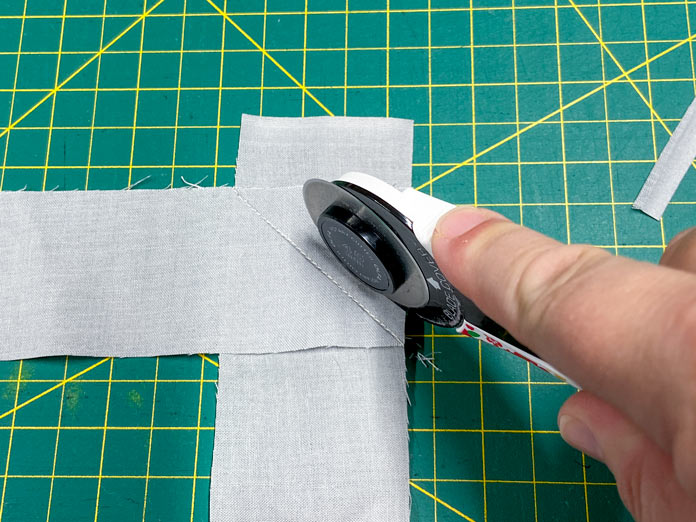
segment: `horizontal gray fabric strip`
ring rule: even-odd
[[[638,209],[657,220],[661,219],[662,215],[696,156],[696,97],[692,102],[666,145],[662,151],[650,174],[633,204],[633,209]]]
[[[261,170],[240,169],[238,178],[241,188],[67,192],[40,193],[22,192],[0,194],[0,359],[13,359],[65,354],[103,356],[138,356],[189,353],[271,353],[334,345],[367,346],[396,344],[403,340],[403,312],[389,301],[362,286],[336,262],[321,241],[303,205],[301,187],[307,173],[334,172],[369,167],[371,156],[382,166],[380,151],[387,157],[401,158],[397,171],[389,171],[390,181],[401,186],[410,184],[411,122],[368,118],[324,120],[329,132],[304,133],[304,127],[317,128],[313,119],[273,119],[259,128],[260,119],[244,119],[253,121],[261,134],[273,134],[266,129],[282,123],[282,128],[306,154],[293,160],[304,166],[285,170],[283,176],[274,176],[283,166],[266,162]],[[353,138],[360,133],[363,139],[347,149],[333,145]],[[320,139],[323,134],[331,139],[325,145]],[[269,177],[282,186],[269,186]],[[243,146],[239,155],[251,157]],[[256,180],[263,189],[249,186]]]
[[[407,522],[409,518],[409,476],[404,355],[401,347],[367,349],[323,348],[295,353],[260,355],[220,355],[219,387],[210,506],[210,522],[379,521]]]

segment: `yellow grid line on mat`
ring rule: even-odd
[[[261,73],[259,95],[259,115],[262,116],[263,112],[264,90],[265,70],[266,57],[262,53],[261,62]],[[262,47],[266,49],[267,16],[267,4],[268,0],[264,0],[263,26],[262,37]]]
[[[573,0],[568,0],[582,20],[595,37],[602,48],[611,59],[628,81],[640,98],[646,105],[651,113],[651,118],[657,119],[667,133],[671,136],[672,132],[663,119],[657,112],[652,104],[651,81],[648,64],[647,68],[648,74],[646,83],[648,87],[649,97],[651,99],[646,99],[644,94],[638,87],[634,80],[632,79],[601,37]],[[644,47],[647,59],[648,55],[647,37],[645,17],[644,2],[641,2],[641,8],[644,36]],[[603,80],[605,76],[604,63],[604,57],[602,53],[602,66]],[[598,6],[599,17],[601,21],[601,11]],[[692,165],[696,167],[696,161],[692,161]],[[600,32],[601,30],[601,22],[600,23]]]
[[[34,111],[45,102],[57,94],[64,86],[104,53],[124,36],[133,28],[145,19],[145,18],[165,0],[158,0],[153,6],[141,15],[95,54],[79,67],[64,80],[57,85],[52,89],[29,109],[24,114],[13,121],[5,128],[0,133],[0,138],[6,135]],[[0,191],[2,188],[4,178],[4,168],[0,180]]]
[[[480,11],[501,11],[510,10],[511,6],[485,6],[475,7],[452,7],[430,8],[432,12],[437,13]],[[291,15],[300,16],[304,15],[304,10],[273,10],[266,13],[270,16],[280,16]],[[228,11],[229,16],[251,17],[264,15],[264,11]],[[613,7],[640,6],[640,2],[602,2],[601,7]],[[390,13],[426,13],[428,8],[405,8],[395,9],[391,8]],[[358,9],[350,10],[350,14],[383,14],[388,11],[384,9]],[[553,9],[553,5],[527,5],[515,7],[519,10],[534,10]],[[345,10],[308,10],[309,15],[344,14]],[[60,19],[62,15],[50,14],[40,14],[36,15],[27,15],[26,19]],[[96,14],[68,14],[67,19],[91,19],[101,17]],[[649,6],[674,6],[678,2],[660,1],[649,2]],[[8,20],[19,19],[22,15],[0,15],[0,20]],[[119,14],[115,13],[108,16],[112,18],[131,18],[132,14]],[[578,3],[579,7],[596,8],[598,3]],[[191,13],[190,16],[201,17],[210,17],[212,13]],[[678,3],[682,5],[696,5],[696,0],[687,0]],[[165,14],[154,14],[153,17],[169,17],[173,14],[167,13]],[[572,6],[558,6],[562,9],[572,10]]]
[[[566,142],[565,133],[564,108],[562,82],[562,62],[560,48],[560,35],[558,11],[558,0],[554,0],[555,8],[554,13],[557,73],[559,81],[557,90],[559,107],[558,111],[560,122],[561,146],[562,161],[563,185],[566,234],[566,243],[571,244],[570,221],[567,174]]]
[[[424,494],[432,499],[437,503],[445,507],[462,518],[470,522],[475,522],[473,519],[466,515],[449,504],[443,501],[420,486],[411,480],[410,483],[411,487]]]
[[[19,58],[22,48],[26,16],[27,4],[28,0],[24,0],[23,12],[22,17],[18,47],[18,57],[16,63],[12,94],[11,93],[10,108],[8,122],[8,126],[12,124],[13,119],[15,96],[16,98],[16,91],[19,73]],[[0,174],[0,191],[2,190],[4,181],[4,176],[9,146],[9,135],[5,140],[5,144],[3,158],[2,172]]]
[[[205,368],[205,359],[201,358],[200,377],[197,418],[196,435],[194,461],[193,470],[192,487],[191,502],[190,521],[193,522],[194,520],[195,502],[196,488],[198,476],[198,469],[199,447],[200,438],[201,418],[203,395],[204,376]]]
[[[307,12],[308,8],[308,0],[304,0],[304,5],[303,28],[303,37],[302,60],[302,85],[306,85],[307,52],[307,36],[308,16]],[[305,117],[305,109],[306,95],[303,90],[301,98],[301,117]]]
[[[97,60],[97,66],[94,93],[91,122],[89,129],[90,133],[88,149],[88,156],[85,179],[84,189],[88,190],[90,172],[91,168],[93,145],[94,132],[97,127],[95,125],[97,110],[97,103],[99,92],[99,82],[100,80],[102,56],[99,56]],[[102,14],[100,34],[100,47],[104,45],[104,32],[106,17],[107,0],[104,0]]]
[[[615,161],[612,160],[612,150],[610,142],[610,126],[607,91],[605,88],[602,92],[603,96],[605,132],[606,134],[607,162],[609,178],[610,201],[612,216],[612,233],[614,244],[614,254],[618,256],[618,236],[616,214],[616,204],[614,192],[614,172],[613,165]],[[599,32],[599,40],[603,40],[603,34],[601,8],[598,4],[597,9]],[[602,75],[602,82],[606,81],[606,75],[605,54],[600,52]]]
[[[17,380],[15,392],[14,406],[7,414],[12,414],[12,418],[5,466],[5,470],[3,479],[2,496],[0,499],[0,521],[4,512],[5,498],[7,488],[7,484],[10,461],[16,415],[16,411],[22,406],[18,406],[18,401],[20,389],[20,381],[23,368],[23,361],[20,360],[17,376]]]
[[[172,159],[170,183],[169,187],[174,187],[177,147],[177,143],[180,118],[181,81],[182,77],[183,62],[185,38],[186,32],[187,0],[183,0],[183,11],[181,17],[181,40],[179,54],[178,75],[176,91],[176,103],[174,119],[175,123],[174,128],[174,136],[172,150]],[[220,53],[224,56],[224,52]]]
[[[45,190],[49,159],[50,161],[51,144],[53,132],[53,124],[55,112],[56,96],[53,96],[51,102],[51,106],[47,144],[46,149],[44,171],[42,185],[42,190]],[[65,23],[65,18],[67,6],[67,0],[63,0],[63,5],[61,21],[61,26],[59,40],[59,45],[57,55],[56,67],[54,83],[54,91],[57,87],[60,74]],[[9,143],[9,136],[7,140]]]
[[[48,502],[46,520],[46,522],[49,522],[50,518],[53,497],[53,493],[56,475],[56,467],[62,422],[63,410],[65,394],[65,385],[61,389],[61,396],[59,406],[59,410],[57,426],[53,459],[51,473],[51,477]],[[69,356],[65,356],[63,374],[63,380],[67,379],[67,373]]]
[[[535,122],[524,127],[518,132],[512,134],[463,161],[456,164],[452,167],[431,180],[420,185],[416,189],[421,190],[431,184],[449,175],[453,172],[466,165],[470,164],[478,158],[488,153],[511,140],[524,133],[586,99],[596,93],[617,82],[628,75],[644,67],[675,50],[685,44],[692,42],[696,37],[696,32],[679,42],[649,58],[621,74],[608,81],[602,83],[597,87],[543,117]]]
[[[334,115],[324,104],[311,93],[304,83],[299,81],[285,68],[262,46],[237,24],[226,12],[219,8],[219,6],[211,0],[206,0],[213,8],[240,32],[249,42],[269,60],[275,65],[298,87],[330,116]]]
[[[322,103],[312,95],[306,85],[305,79],[304,66],[303,67],[303,77],[301,83],[294,78],[274,59],[271,56],[265,48],[265,17],[267,13],[266,9],[264,9],[264,31],[264,40],[262,45],[258,44],[234,22],[230,18],[231,13],[227,13],[225,4],[222,11],[214,5],[211,0],[205,0],[216,8],[220,14],[246,37],[257,49],[257,50],[262,52],[263,56],[263,62],[267,58],[273,62],[277,66],[296,84],[296,87],[289,87],[293,89],[299,87],[302,91],[303,107],[304,109],[304,100],[305,96],[309,96],[312,99],[329,114],[331,114]],[[648,58],[646,51],[646,62],[626,72],[616,79],[616,81],[610,80],[608,83],[603,76],[602,84],[593,92],[603,89],[607,89],[605,88],[612,83],[623,82],[623,77],[625,76],[627,82],[633,84],[633,82],[628,75],[641,67],[648,65],[653,61],[682,45],[688,42],[691,50],[693,41],[696,35],[693,35],[685,40],[681,40],[674,46],[651,58]],[[476,166],[477,158],[510,139],[517,138],[519,143],[519,136],[524,132],[533,126],[543,123],[549,118],[553,116],[553,114],[541,120],[531,123],[529,128],[525,128],[520,131],[519,124],[520,124],[519,117],[517,119],[517,132],[509,138],[504,141],[499,143],[488,149],[477,154],[474,147],[474,157],[466,161],[472,161]],[[67,379],[65,378],[57,385],[29,400],[17,406],[17,399],[15,399],[15,407],[11,410],[0,416],[1,418],[9,414],[13,414],[13,419],[16,411],[30,402],[60,387],[65,385],[65,383],[77,377],[78,374]],[[470,521],[471,519],[451,506],[439,499],[434,495],[416,485],[412,479],[411,486],[415,488],[433,499],[436,504],[442,505]],[[444,165],[442,164],[434,164],[432,158],[432,130],[430,136],[430,160],[428,164],[430,168],[430,177],[429,182],[418,188],[423,188],[427,185],[429,185],[430,192],[432,193],[432,184],[446,174],[442,174],[434,179],[432,175],[432,167],[435,165]],[[586,490],[588,483],[583,470],[583,477],[586,479],[582,482],[546,482],[533,480],[530,482],[536,486],[537,483],[548,484],[583,484]],[[527,481],[508,481],[486,480],[485,477],[485,461],[484,464],[484,477],[482,481],[484,485],[484,496],[485,494],[485,482],[493,483],[495,482],[502,483],[530,483]],[[480,344],[479,347],[479,380],[474,382],[482,386],[484,383],[488,383],[490,381],[484,381],[481,372],[481,359]],[[659,248],[665,245],[635,245],[633,246],[622,246],[622,248]],[[437,478],[435,474],[434,479],[421,479],[424,481],[432,481],[435,488],[437,482],[456,481],[455,479],[445,479]],[[197,429],[197,442],[200,429],[213,429],[211,428],[200,428],[200,408],[202,396],[199,396],[199,409],[198,426],[195,428],[192,427],[187,429]],[[443,383],[435,380],[434,371],[433,372],[431,383],[433,386],[433,414],[435,411],[435,405],[434,396],[435,392],[434,388],[434,384],[438,384]],[[104,429],[104,438],[106,435],[106,429],[117,429],[119,428],[108,427],[108,406],[107,408],[107,418],[105,418],[105,423],[104,427],[97,427],[94,429]],[[203,360],[201,362],[202,368],[204,362],[209,362],[215,366],[219,366],[218,363],[204,355],[200,355]],[[346,46],[345,50],[346,56],[348,51],[347,42],[347,32],[348,10],[348,2],[346,2],[346,8],[345,12],[346,16]],[[96,58],[100,59],[101,56],[106,50],[110,46],[116,41],[114,40],[106,48],[102,48],[98,54],[93,57],[90,61],[92,61]],[[431,10],[429,5],[427,11],[429,20],[428,21],[428,35],[430,41],[430,17],[431,11],[446,11],[444,10]],[[432,101],[431,96],[429,96],[430,112],[430,118],[429,127],[431,130],[433,126],[432,121]],[[89,368],[78,373],[80,374],[84,374],[110,358],[106,358]],[[483,403],[481,406],[481,421],[482,425],[481,429],[482,437],[484,432],[495,431],[497,430],[483,430]],[[546,205],[544,204],[527,204],[522,202],[522,198],[520,193],[520,201],[519,206],[521,213],[523,206],[540,205]],[[17,124],[19,121],[12,123],[12,118],[10,115],[10,125],[0,136],[0,137],[11,130],[12,126]],[[347,86],[347,77],[344,85],[337,87],[343,89],[346,94],[349,88],[357,88],[354,86]],[[167,477],[170,478],[183,478],[194,479],[194,490],[195,488],[195,481],[197,470],[195,467],[193,477],[182,477],[178,476],[174,477]],[[532,383],[528,375],[527,382],[515,382],[515,384],[522,384],[526,386],[538,383]],[[307,5],[305,1],[305,8],[304,13],[293,13],[293,14],[302,15],[304,14],[305,18],[305,33],[306,30]],[[144,429],[150,429],[150,445],[152,442],[152,433],[154,429],[166,429],[164,428],[159,428],[152,426]],[[20,372],[16,381],[17,383],[17,390],[19,390],[20,382],[23,382],[21,376],[21,365],[20,367]],[[471,27],[472,31],[472,43],[471,47],[472,57],[473,57],[473,48],[485,47],[483,46],[473,46],[473,23]],[[585,95],[579,99],[571,102],[573,105],[586,98],[594,92]],[[143,21],[144,26],[145,11],[142,17],[135,21],[131,26],[135,26],[139,21]],[[530,434],[539,433],[544,433],[544,431],[536,431],[531,428],[531,417],[530,419]],[[558,9],[570,7],[568,6],[560,6],[556,5],[554,8],[556,9],[556,21],[558,14]],[[482,84],[475,84],[473,76],[473,59],[472,62],[472,80],[470,86],[476,85],[477,87]],[[387,75],[386,85],[387,83],[387,103],[388,105],[389,87],[389,78]],[[430,336],[434,343],[434,338],[446,337],[432,333]],[[39,104],[48,99],[52,95],[50,94],[29,111],[34,110]],[[204,380],[202,370],[200,379],[201,387],[201,395],[202,393],[202,388]],[[145,517],[145,511],[147,499],[147,495],[143,507],[143,521]],[[567,216],[567,211],[569,204],[566,196],[566,202],[559,205],[565,205],[566,209],[566,216]],[[469,9],[465,9],[472,13],[478,10],[484,10],[481,8],[477,8]],[[160,0],[157,4],[152,7],[149,11],[150,12],[158,6],[164,0]],[[566,106],[562,106],[559,110],[561,113],[571,105]],[[429,76],[428,88],[432,89],[433,85]],[[394,12],[411,12],[414,10],[395,10]],[[65,81],[63,85],[77,73],[84,68],[84,66],[74,73],[72,77]],[[307,50],[306,45],[306,36],[305,38],[304,47],[305,59]],[[559,91],[561,83],[567,84],[572,82],[561,82],[559,77],[559,82],[554,82],[559,84]],[[465,163],[454,164],[456,170]],[[383,10],[379,11],[359,11],[368,13],[375,12],[386,12]],[[389,51],[389,38],[387,38],[386,50]],[[472,132],[475,133],[475,127],[473,122],[468,125],[472,125]],[[217,89],[222,93],[222,81],[221,79],[220,87],[215,89]],[[215,167],[217,170],[218,164],[217,159],[217,155],[216,153]],[[431,46],[429,40],[428,50],[431,51],[434,47]],[[572,163],[564,161],[561,162],[564,166]],[[595,4],[591,4],[586,7],[600,7]],[[688,10],[689,2],[684,1],[684,4]],[[178,122],[178,113],[177,116],[177,125],[174,126],[175,130],[179,127]],[[153,408],[152,415],[154,420],[154,396],[153,399]],[[433,419],[433,432],[435,432],[435,419]],[[134,115],[134,122],[133,131],[135,134],[135,122],[136,118]],[[140,166],[136,167],[132,167],[132,155],[131,158],[131,168],[144,168]],[[263,78],[262,80],[261,96],[263,96]],[[180,85],[176,90],[179,92],[183,90]],[[384,86],[370,86],[374,88],[384,88]],[[559,383],[548,383],[544,382],[539,384],[547,384],[551,385]],[[101,43],[103,46],[103,23],[102,26],[102,39]],[[250,14],[248,13],[238,13],[240,16]],[[96,94],[97,88],[95,88],[95,107],[96,105]],[[6,482],[8,475],[6,468],[5,477]],[[387,8],[387,20],[389,16],[389,8]],[[347,95],[344,97],[344,112],[345,110],[345,102]],[[157,373],[155,376],[155,388],[157,381]],[[95,508],[95,520],[96,518],[96,511],[98,508],[98,504]],[[557,41],[555,45],[559,48],[560,43]],[[101,469],[98,478],[102,479]],[[606,203],[613,205],[615,204],[612,196],[612,203]],[[602,7],[604,7],[612,4],[602,4]],[[616,232],[613,237],[616,244],[616,242]],[[173,159],[172,164],[172,169],[173,169],[175,162]],[[523,9],[527,7],[517,7],[517,9]],[[222,60],[224,60],[224,52],[222,52]],[[613,162],[609,158],[609,166]],[[486,164],[483,162],[478,162],[479,165]],[[148,474],[146,475],[149,480],[149,466],[148,469]],[[647,38],[645,39],[646,47],[647,52]],[[141,46],[140,53],[142,57],[142,44]],[[129,171],[129,186],[131,180]],[[125,32],[117,37],[118,40]],[[603,72],[604,74],[604,63],[602,63]],[[255,87],[251,87],[248,89],[258,89]],[[218,132],[220,127],[218,118]],[[0,179],[0,189],[2,185],[2,181]],[[2,507],[0,504],[0,514],[2,511]],[[7,142],[6,146],[5,157],[7,152]],[[523,164],[523,162],[518,162],[517,165]],[[268,89],[272,89],[274,87],[265,87]],[[618,204],[631,204],[627,202]],[[530,418],[531,416],[531,403],[530,405]],[[192,517],[193,515],[193,502],[192,504]],[[437,510],[435,510],[435,515],[437,518]],[[222,65],[221,67],[221,77],[222,79]],[[513,84],[517,87],[517,81]],[[46,163],[46,171],[49,167]],[[568,218],[566,217],[566,222],[568,225]],[[12,425],[11,430],[11,434],[14,427]],[[612,247],[618,248],[617,244]],[[435,458],[434,460],[434,465],[436,469]],[[587,516],[589,520],[589,515],[586,510]],[[517,206],[517,204],[511,204],[509,205]],[[8,463],[9,461],[9,450],[8,452]],[[606,485],[613,485],[610,483],[606,483]],[[634,5],[642,5],[643,1],[639,4]],[[628,5],[626,4],[615,4],[618,5]],[[580,83],[590,83],[588,82],[577,82]],[[587,496],[584,497],[587,503]],[[342,14],[343,11],[336,12]],[[135,110],[137,111],[137,101]],[[112,382],[110,378],[107,382]],[[102,459],[103,457],[103,447],[102,449]],[[417,381],[420,382],[429,382],[427,381]],[[513,14],[515,9],[513,5]],[[644,80],[635,80],[639,82]],[[53,102],[55,105],[55,96]],[[10,475],[11,477],[15,477],[15,475]],[[445,430],[436,430],[439,431],[447,431]],[[207,477],[198,477],[201,478],[209,478]],[[537,9],[541,7],[533,7]],[[126,31],[133,27],[130,27],[129,27]],[[183,45],[183,37],[182,39],[182,47]],[[15,87],[16,85],[16,77],[15,79]],[[161,91],[165,89],[157,89]],[[23,119],[26,115],[19,119]],[[44,180],[44,188],[45,186],[45,178]],[[535,511],[536,509],[536,501],[535,503]],[[667,121],[674,121],[672,120],[664,120]],[[601,30],[601,23],[600,25],[600,32]],[[224,35],[223,37],[223,44],[224,42]],[[514,44],[512,48],[516,47]],[[347,69],[346,71],[346,78],[347,76]],[[566,123],[570,121],[571,120],[567,120]],[[531,400],[531,393],[530,395],[530,402]],[[486,10],[490,10],[487,7]],[[426,11],[425,9],[420,11]],[[357,11],[351,11],[352,13]],[[558,31],[557,33],[557,39],[558,37]],[[560,60],[559,62],[559,68],[560,66]],[[98,75],[97,77],[97,83],[98,81]],[[648,80],[648,86],[650,81]],[[281,89],[287,89],[286,87]],[[473,89],[472,91],[472,97],[473,95]],[[607,121],[604,123],[608,123],[608,119]],[[130,153],[132,154],[132,148]],[[519,149],[518,151],[518,157],[519,155]],[[581,163],[587,163],[586,161]],[[502,207],[504,204],[500,204]],[[113,359],[112,361],[112,367],[113,365]],[[146,382],[152,382],[151,380]],[[198,380],[194,381],[198,383]],[[56,429],[54,427],[50,429]],[[196,453],[196,459],[197,457],[197,451]],[[163,478],[162,476],[157,478]],[[465,483],[465,480],[461,481]],[[183,15],[185,18],[186,14]],[[585,7],[581,4],[582,7]],[[48,128],[52,128],[52,126]],[[567,190],[566,195],[567,197]]]
[[[94,513],[94,522],[97,522],[98,518],[101,493],[101,489],[103,477],[103,468],[107,434],[107,430],[109,417],[109,410],[111,399],[113,368],[113,358],[110,359],[109,375],[107,387],[107,392],[104,417],[104,421],[100,454],[99,469],[97,479],[97,489]]]
[[[152,443],[155,426],[155,411],[157,395],[157,386],[158,382],[160,357],[156,358],[153,392],[151,415],[149,430],[147,459],[145,479],[145,485],[143,501],[142,516],[142,522],[145,522],[146,518],[148,491],[151,477],[150,472],[152,449]]]
[[[221,29],[221,52],[219,80],[218,99],[216,127],[215,150],[215,164],[213,174],[213,186],[217,187],[217,180],[219,165],[220,136],[221,124],[222,100],[224,69],[225,47],[226,29],[227,25],[225,20],[222,18]],[[223,10],[227,11],[227,0],[224,0],[223,6]]]
[[[44,396],[74,380],[96,368],[106,362],[112,359],[111,357],[105,357],[86,368],[74,374],[70,377],[62,380],[53,386],[30,398],[20,404],[15,404],[15,406],[1,414],[0,415],[0,419],[4,418],[10,415],[14,415],[17,411],[25,407]],[[17,380],[18,384],[20,382],[22,361],[20,361],[20,369]]]
[[[137,123],[140,88],[142,68],[143,51],[146,17],[146,12],[147,0],[143,0],[143,9],[140,40],[139,46],[137,71],[135,91],[135,95],[131,141],[131,145],[129,163],[127,188],[130,188],[133,182],[132,180],[133,162],[135,146]],[[183,36],[182,38],[182,46],[183,44]],[[183,16],[185,20],[185,14]]]
[[[359,46],[349,47],[348,51],[377,51],[410,50],[427,50],[427,45],[420,45],[398,46],[376,45],[372,46]],[[532,47],[555,47],[556,43],[540,42],[542,43],[494,44],[473,44],[474,49],[508,49]],[[15,56],[19,54],[26,56],[56,55],[56,51],[23,51],[19,53],[15,51],[0,51],[0,56]],[[303,47],[288,47],[283,48],[273,47],[267,47],[265,51],[281,54],[303,52]],[[595,47],[598,42],[594,39],[585,41],[561,42],[561,47],[571,47],[582,46]],[[471,43],[455,45],[432,45],[432,50],[463,49],[470,49]],[[308,47],[307,52],[344,52],[344,47]],[[178,49],[148,49],[143,54],[159,55],[178,54]],[[647,40],[648,44],[673,44],[681,42],[681,39],[658,39]],[[613,46],[624,45],[635,45],[636,41],[624,40],[604,40],[605,44]],[[246,49],[227,49],[226,52],[234,54],[250,54],[260,52],[254,48]],[[186,52],[192,54],[219,52],[218,48],[202,48],[198,49],[187,49]],[[75,56],[84,55],[88,57],[92,55],[94,51],[63,51],[62,56]],[[121,54],[139,54],[138,50],[125,50],[106,50],[102,55]],[[16,89],[19,92],[28,91],[47,92],[45,88],[27,88]],[[330,88],[336,85],[309,85],[306,87]],[[11,92],[12,88],[2,87],[0,92]],[[149,14],[147,19],[157,19],[155,14]],[[195,14],[187,13],[187,18],[196,18]],[[636,82],[646,82],[646,79],[635,79]],[[575,83],[591,83],[587,81],[575,81]],[[574,82],[564,80],[563,84],[569,84]],[[681,80],[692,81],[690,76]],[[114,15],[106,15],[111,20]],[[129,15],[130,19],[138,15]],[[376,87],[385,88],[384,84]],[[495,85],[502,85],[499,81]],[[394,84],[399,87],[403,84]],[[297,88],[297,85],[288,87]],[[353,15],[353,10],[348,12]]]

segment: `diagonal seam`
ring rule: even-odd
[[[14,121],[7,127],[0,132],[0,138],[5,135],[41,105],[59,92],[64,86],[117,42],[121,38],[142,21],[155,9],[165,1],[160,0],[140,16],[113,39],[73,72],[63,81],[52,89],[32,107],[21,116]]]
[[[306,86],[306,85],[298,80],[285,68],[261,45],[255,40],[245,31],[224,11],[214,2],[211,0],[205,0],[245,38],[270,61],[280,69],[295,85],[301,89],[303,93],[309,97],[330,116],[334,116],[333,112],[328,109]]]
[[[30,404],[53,391],[58,389],[64,386],[68,383],[74,380],[96,368],[102,364],[113,358],[111,357],[105,357],[96,363],[78,372],[67,378],[62,380],[55,385],[34,396],[0,415],[0,419],[4,418],[8,416]]]
[[[457,164],[415,188],[416,190],[420,190],[447,176],[460,168],[469,164],[475,160],[532,129],[542,123],[602,90],[631,74],[686,44],[696,40],[696,32],[686,38],[617,76],[612,79],[605,82],[581,96],[550,113],[535,122],[529,124],[512,134],[463,161]]]
[[[601,47],[605,51],[622,73],[623,73],[630,84],[650,111],[653,116],[657,119],[667,133],[672,137],[672,132],[650,102],[645,96],[634,81],[628,74],[615,56],[610,50],[606,44],[573,0],[568,0],[573,8],[597,40]],[[696,160],[691,164],[696,168]]]
[[[285,233],[264,216],[254,205],[241,194],[236,187],[232,189],[240,200],[248,207],[262,220],[269,226],[282,238],[289,244],[311,264],[315,268],[331,282],[345,295],[367,314],[376,323],[392,337],[396,340],[399,346],[405,345],[398,335],[394,332],[376,315],[372,312],[354,296],[349,292],[333,277],[313,259]]]
[[[421,487],[411,480],[409,480],[409,484],[415,489],[420,492],[424,494],[433,500],[445,507],[465,520],[469,522],[475,522],[473,519],[452,506]]]

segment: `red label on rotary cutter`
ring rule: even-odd
[[[579,389],[580,387],[572,380],[541,359],[530,353],[520,349],[492,335],[485,331],[466,322],[455,330],[462,335],[483,341],[491,345],[502,349],[521,358],[537,367]]]

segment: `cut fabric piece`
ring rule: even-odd
[[[368,118],[270,119],[245,117],[242,124],[236,188],[43,193],[0,193],[0,359],[10,359],[69,354],[80,355],[140,356],[206,352],[221,354],[211,497],[211,521],[254,520],[296,520],[407,521],[409,504],[406,400],[403,352],[403,310],[355,281],[322,244],[302,202],[301,185],[308,177],[335,178],[352,169],[379,176],[402,189],[411,184],[412,122]]]
[[[301,187],[307,172],[337,176],[340,168],[364,168],[376,173],[384,162],[376,150],[401,160],[386,171],[388,181],[404,186],[410,183],[411,125],[404,120],[362,119],[322,120],[328,131],[316,133],[317,122],[274,118],[260,126],[258,118],[245,118],[257,133],[262,129],[269,147],[271,131],[292,137],[297,157],[285,154],[293,169],[284,168],[270,151],[237,174],[239,188],[42,193],[22,192],[0,193],[0,305],[0,358],[11,359],[53,355],[136,356],[193,353],[267,353],[330,345],[373,346],[391,344],[400,336],[403,312],[393,303],[358,284],[334,259],[321,242],[303,205]],[[245,147],[252,142],[243,124],[240,156],[252,157]],[[311,329],[285,327],[311,320]],[[337,144],[352,141],[349,151]],[[308,125],[316,132],[304,133],[303,125]],[[270,187],[268,177],[282,185]],[[253,188],[254,179],[266,188]],[[375,167],[370,167],[370,158],[375,156]]]
[[[666,208],[696,156],[696,97],[690,105],[655,164],[633,204],[633,208],[640,210],[654,219],[660,220]]]
[[[327,347],[279,354],[221,355],[213,467],[211,475],[211,522],[255,521],[409,521],[408,459],[404,353],[392,337],[383,343],[375,342],[372,349]],[[290,216],[274,208],[276,199],[263,197],[263,191],[279,189],[245,189],[250,180],[296,177],[334,179],[353,169],[377,175],[398,187],[408,187],[411,179],[412,129],[409,121],[314,118],[299,119],[243,117],[241,130],[237,177],[240,194],[264,216],[271,216],[275,226],[285,231],[325,267],[338,265],[320,239],[313,226],[291,231]],[[316,319],[289,325],[291,329],[310,330],[315,327]],[[334,276],[353,278],[341,267]],[[341,279],[341,284],[353,289],[353,282]],[[403,336],[403,314],[398,331]]]
[[[402,347],[364,349],[344,348],[321,348],[302,352],[262,355],[221,355],[213,473],[211,479],[211,522],[324,521],[407,521],[409,517],[409,478],[404,355]]]

